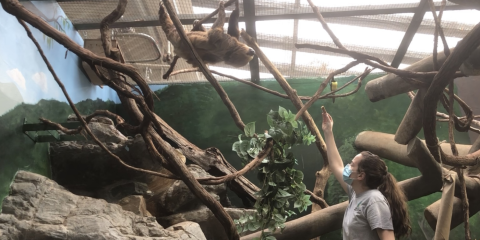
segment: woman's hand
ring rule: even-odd
[[[328,114],[323,106],[322,107],[322,116],[323,120],[322,124],[322,128],[324,132],[331,132],[333,127],[333,122],[332,117]]]

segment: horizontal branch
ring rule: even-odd
[[[319,99],[320,95],[327,86],[330,81],[334,78],[334,76],[344,72],[357,65],[361,62],[357,61],[353,61],[348,64],[342,68],[336,70],[328,75],[328,76],[321,84],[319,88],[309,101],[298,111],[295,117],[295,120],[298,120],[300,116],[312,106],[315,101]]]
[[[255,169],[268,155],[272,149],[273,147],[273,140],[269,139],[266,144],[263,150],[249,163],[242,169],[234,173],[227,175],[219,177],[201,178],[196,180],[198,181],[202,184],[207,185],[216,185],[236,179],[238,176],[242,176],[243,175],[252,169]]]
[[[372,60],[377,62],[385,66],[389,66],[390,65],[379,58],[358,52],[345,49],[340,49],[327,46],[318,45],[312,44],[297,44],[296,42],[295,47],[298,48],[307,48],[316,50],[332,52],[351,56],[353,58],[359,60],[365,59],[368,60]]]

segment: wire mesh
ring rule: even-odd
[[[307,43],[335,47],[329,36],[324,31],[306,0],[255,0],[255,8],[257,41],[261,48],[283,75],[290,78],[313,77],[327,74],[353,60],[347,56],[323,51],[295,48],[294,43]],[[391,62],[419,4],[419,0],[391,0],[387,2],[378,0],[371,0],[369,5],[365,5],[360,1],[315,1],[332,30],[348,49],[375,56],[387,62]],[[116,37],[126,60],[136,67],[149,83],[165,83],[202,82],[206,80],[202,74],[193,72],[175,75],[166,80],[162,78],[170,63],[166,59],[169,46],[164,33],[159,26],[158,17],[159,0],[155,0],[129,1],[125,14],[119,21],[122,27],[113,30],[119,33]],[[100,38],[98,28],[100,21],[116,7],[118,0],[85,1],[65,1],[59,3],[67,15],[84,39]],[[402,62],[401,68],[431,55],[433,47],[433,33],[435,26],[431,13],[427,12]],[[194,19],[200,19],[218,8],[219,0],[173,0],[179,18],[183,21],[187,33],[191,28],[191,24]],[[453,47],[457,41],[466,35],[480,19],[464,21],[451,11],[445,11],[442,26],[449,42],[449,46]],[[244,79],[250,80],[250,67],[233,68],[223,63],[210,66],[209,68]],[[153,41],[128,36],[120,37],[122,33],[133,32],[148,35]],[[272,77],[264,65],[260,62],[260,75],[262,79]],[[184,60],[180,58],[174,70],[192,68]],[[364,70],[365,66],[357,66],[344,74],[358,74]],[[240,20],[244,21],[243,1],[240,0]],[[230,78],[215,76],[220,81],[230,81]],[[235,7],[231,6],[226,8],[227,16]],[[451,2],[447,2],[447,7],[457,6]],[[240,28],[245,28],[245,23],[240,21]],[[154,49],[160,49],[161,57],[157,59],[159,53]],[[441,1],[436,0],[434,5],[439,6]],[[212,23],[203,25],[208,29]],[[443,49],[440,40],[439,51]],[[156,59],[151,61],[141,60]]]

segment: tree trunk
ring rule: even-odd
[[[417,136],[417,134],[421,131],[423,124],[423,99],[427,90],[424,88],[420,88],[415,96],[403,118],[395,134],[394,140],[398,143],[405,145],[412,139]]]
[[[390,73],[385,76],[369,81],[365,86],[365,91],[370,100],[370,101],[374,102],[414,90],[418,88],[397,75]],[[434,71],[433,60],[433,56],[430,56],[415,63],[404,69],[409,70],[415,72],[425,72]],[[437,62],[441,65],[445,62],[446,58],[445,54],[443,52],[439,52]],[[451,50],[453,51],[453,47]]]
[[[407,146],[399,144],[394,141],[394,135],[385,133],[369,131],[365,131],[358,134],[355,140],[355,147],[362,150],[366,150],[376,154],[382,157],[409,167],[417,167],[417,163],[406,156],[405,154],[407,151]],[[460,156],[467,155],[469,150],[472,146],[468,145],[456,144]],[[451,154],[451,149],[449,144],[445,143],[440,145],[443,151],[448,154]]]

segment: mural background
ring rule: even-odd
[[[16,171],[21,169],[39,173],[46,176],[50,175],[48,156],[48,143],[35,144],[21,132],[21,127],[25,117],[28,123],[38,122],[38,117],[43,117],[60,122],[65,122],[69,114],[74,113],[66,103],[66,99],[50,73],[32,41],[28,37],[23,27],[18,23],[17,19],[0,8],[0,53],[0,201],[8,194],[9,185]],[[82,114],[88,114],[97,109],[107,109],[114,112],[119,101],[115,92],[108,88],[101,88],[91,84],[80,67],[80,61],[77,56],[70,52],[66,53],[66,49],[31,26],[32,33],[41,46],[52,66],[69,93],[71,98],[77,105]],[[37,2],[22,2],[26,8],[46,20],[53,26],[66,34],[77,43],[83,47],[83,41],[79,34],[75,31],[62,10],[56,2],[35,1]]]

